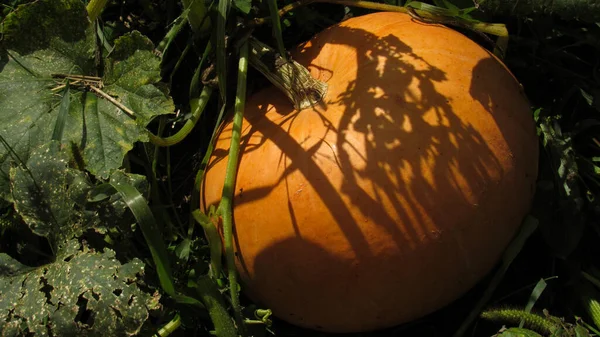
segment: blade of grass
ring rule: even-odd
[[[267,1],[271,17],[272,31],[273,36],[276,40],[279,53],[283,60],[287,61],[286,53],[283,41],[281,23],[279,19],[277,0],[269,0]]]
[[[62,141],[63,133],[67,118],[70,105],[70,88],[69,81],[67,80],[65,88],[59,109],[59,111],[54,127],[53,133],[51,139],[57,141],[59,145]]]
[[[532,309],[535,304],[545,289],[547,285],[547,284],[543,278],[536,284],[536,285],[531,294],[525,309],[526,312],[531,312]],[[523,328],[525,321],[521,320],[519,327]]]
[[[246,94],[246,84],[248,65],[248,42],[246,41],[241,45],[238,71],[236,100],[228,162],[227,163],[225,180],[221,200],[218,209],[223,221],[223,233],[225,244],[225,252],[227,264],[230,294],[236,320],[237,324],[242,335],[246,336],[244,321],[241,312],[241,307],[239,302],[237,276],[233,246],[233,201],[238,162],[240,140]]]
[[[115,181],[110,183],[120,195],[131,211],[140,227],[145,238],[153,258],[161,286],[166,293],[172,296],[175,295],[175,288],[172,274],[166,248],[162,239],[160,232],[158,231],[156,221],[145,199],[133,185]],[[119,172],[115,175],[122,175],[124,182],[125,178],[124,173]]]
[[[171,25],[171,27],[162,40],[161,40],[156,49],[162,52],[167,49],[186,23],[186,18],[189,12],[189,8],[185,8],[181,14],[175,19]]]
[[[538,227],[538,220],[532,216],[528,216],[524,219],[519,232],[515,238],[511,242],[503,254],[502,262],[499,268],[494,275],[488,286],[475,306],[453,336],[456,337],[460,337],[465,335],[466,331],[482,310],[493,294],[510,266],[521,250],[527,240],[530,236]]]
[[[186,57],[193,47],[193,43],[187,43],[184,49],[180,55],[170,75],[169,82],[173,83],[173,79],[175,75],[181,66],[185,64],[185,61]]]

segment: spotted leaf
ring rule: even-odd
[[[80,158],[86,170],[101,178],[108,178],[111,171],[120,167],[126,154],[136,141],[148,141],[146,126],[157,115],[173,113],[174,107],[172,100],[160,82],[160,59],[152,53],[152,43],[137,31],[118,38],[114,54],[104,53],[105,76],[99,80],[79,82],[71,76],[85,76],[87,80],[98,75],[95,63],[95,29],[88,21],[84,3],[78,0],[40,0],[22,6],[7,16],[3,23],[3,40],[0,46],[0,135],[6,142],[0,146],[0,199],[10,202],[12,196],[9,192],[9,171],[11,164],[15,162],[15,155],[26,162],[35,148],[50,141],[57,120],[64,94],[68,96],[68,111],[60,144],[69,146]],[[68,80],[71,86],[67,94],[63,87]]]
[[[137,286],[137,282],[144,273],[144,263],[136,258],[123,265],[115,258],[115,252],[109,249],[101,253],[92,251],[87,247],[72,239],[61,250],[54,263],[35,268],[24,266],[5,254],[0,254],[0,265],[10,266],[0,270],[0,331],[7,335],[62,336],[101,336],[129,336],[137,334],[147,320],[150,312],[160,308],[158,295],[144,292]]]

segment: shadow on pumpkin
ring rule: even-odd
[[[494,217],[502,217],[502,204],[495,208],[489,204],[508,201],[506,195],[486,195],[487,188],[502,179],[507,161],[497,154],[517,149],[513,116],[493,116],[494,123],[474,127],[454,110],[485,107],[490,102],[512,104],[516,114],[522,110],[518,103],[505,102],[511,90],[483,76],[471,76],[472,68],[460,81],[430,63],[419,52],[393,35],[384,33],[380,36],[355,28],[337,27],[335,32],[322,39],[328,43],[307,45],[295,58],[329,83],[329,92],[323,106],[296,112],[282,94],[277,97],[269,90],[260,92],[247,102],[241,151],[254,156],[255,164],[241,161],[242,169],[238,175],[234,213],[243,206],[246,220],[254,209],[256,227],[245,237],[261,235],[272,237],[270,247],[238,247],[242,279],[260,289],[285,289],[285,299],[272,292],[258,295],[278,314],[277,307],[296,296],[304,297],[305,303],[317,299],[313,308],[304,306],[304,315],[315,311],[323,315],[336,308],[338,317],[346,317],[345,328],[355,324],[367,329],[381,325],[372,321],[363,326],[355,320],[361,314],[352,312],[356,306],[375,317],[382,314],[384,327],[399,317],[414,318],[427,313],[463,293],[490,268],[511,235]],[[339,304],[332,301],[322,305],[326,295],[313,292],[318,278],[323,282],[347,282],[363,293]],[[482,225],[463,234],[461,225],[479,206],[476,202],[487,198],[488,210],[477,214]],[[505,76],[502,66],[490,57],[477,71]],[[313,62],[317,56],[336,59],[322,62],[342,65],[334,69],[319,68]],[[485,138],[478,130],[505,134],[505,139]],[[303,278],[311,282],[292,285],[295,273],[310,273]],[[389,289],[391,282],[406,290],[391,294],[378,288]],[[451,92],[464,93],[472,95],[459,101],[451,101]],[[321,202],[326,211],[311,217],[312,207]],[[260,186],[258,177],[273,175],[272,184]],[[236,237],[254,224],[236,224]],[[317,245],[339,249],[335,258]],[[212,165],[226,157],[225,149],[221,149]],[[321,216],[327,225],[335,224],[336,228],[317,227]],[[278,150],[261,152],[267,141]],[[268,196],[273,204],[254,204]],[[527,151],[526,147],[515,154],[520,161]],[[278,112],[269,118],[264,117],[272,107]],[[494,149],[489,146],[501,146],[506,141],[509,149]],[[287,221],[272,220],[284,212]],[[510,173],[506,181],[521,183]],[[392,309],[398,311],[394,319],[387,314]],[[406,299],[407,308],[395,308]],[[245,253],[252,258],[250,266],[244,258]],[[510,210],[515,217],[524,210]],[[318,314],[308,327],[319,329],[314,323]],[[336,298],[348,299],[341,292]]]
[[[264,103],[267,98],[281,116],[271,121],[261,117],[268,111],[248,104],[246,109],[254,112],[247,116],[241,150],[246,154],[260,148],[267,139],[274,141],[281,151],[277,162],[264,165],[285,165],[285,171],[278,176],[279,182],[285,184],[290,173],[300,170],[325,203],[335,219],[343,220],[338,222],[358,256],[370,256],[370,250],[357,225],[347,220],[352,218],[342,199],[344,195],[373,223],[393,223],[394,219],[382,205],[386,203],[393,205],[396,218],[411,225],[404,228],[404,232],[393,226],[384,228],[402,250],[407,249],[407,243],[436,233],[418,227],[427,220],[421,216],[426,213],[433,218],[427,222],[442,223],[449,216],[436,211],[442,208],[463,208],[472,206],[454,171],[469,180],[462,182],[475,191],[482,188],[491,179],[488,172],[493,171],[502,175],[500,164],[480,134],[471,126],[463,123],[453,110],[447,98],[435,89],[435,84],[447,81],[444,71],[426,63],[408,46],[392,35],[379,38],[362,30],[347,28],[342,34],[338,31],[328,43],[333,45],[358,46],[354,63],[361,64],[355,79],[342,91],[326,102],[328,107],[343,106],[342,118],[334,123],[323,109],[316,109],[309,112],[320,114],[322,134],[313,134],[303,141],[297,141],[290,134],[299,115],[310,111],[295,112],[285,97],[272,97],[273,91],[247,104]],[[326,158],[337,162],[343,173],[343,182],[339,190],[329,182],[329,176],[318,167],[316,160],[323,155],[322,146],[335,147],[335,158]],[[264,198],[270,193],[272,186],[236,191],[236,205]],[[296,59],[310,60],[319,53],[319,48],[314,46],[304,50]],[[488,89],[474,82],[471,89],[473,96]],[[364,138],[349,140],[344,136],[349,129]],[[215,150],[216,158],[226,159],[227,149]],[[374,194],[366,192],[361,179],[372,185]],[[320,140],[306,147],[309,137]],[[357,149],[353,143],[364,142],[364,149]],[[414,61],[421,61],[422,69],[415,69]],[[330,134],[336,143],[327,142]],[[394,91],[386,92],[392,82]],[[365,44],[376,47],[364,49]],[[328,68],[319,71],[331,72]],[[398,195],[407,196],[401,200]]]

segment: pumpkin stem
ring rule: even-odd
[[[327,84],[312,77],[308,69],[289,57],[283,57],[274,49],[250,36],[248,39],[250,49],[249,58],[249,63],[285,94],[293,104],[295,109],[300,110],[316,105],[324,98],[327,91]]]

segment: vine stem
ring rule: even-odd
[[[171,136],[167,137],[160,137],[148,131],[148,135],[151,142],[155,145],[164,147],[174,145],[182,141],[193,129],[197,123],[201,116],[212,94],[213,90],[209,85],[203,87],[203,89],[199,97],[196,102],[191,102],[195,107],[191,118],[188,120],[186,122],[178,132]]]
[[[408,13],[408,7],[391,5],[382,3],[376,3],[371,1],[355,0],[298,0],[279,9],[279,16],[281,17],[294,9],[314,3],[326,3],[337,4],[381,11]],[[471,28],[472,29],[493,35],[500,36],[507,36],[508,34],[505,24],[499,24],[476,22],[471,22],[464,20],[460,20],[460,23]],[[442,24],[449,20],[424,10],[414,9],[415,12],[422,18],[438,21]],[[266,23],[270,21],[270,17],[253,19],[249,24],[251,26],[258,26]],[[453,20],[459,20],[455,18]]]
[[[246,335],[245,324],[241,312],[241,307],[239,301],[237,276],[233,246],[233,203],[235,182],[237,171],[241,133],[245,104],[247,72],[248,68],[248,42],[246,41],[240,46],[240,54],[238,70],[237,89],[230,147],[222,196],[219,206],[219,210],[221,214],[223,223],[223,232],[231,300],[237,325],[240,333],[244,336]]]

